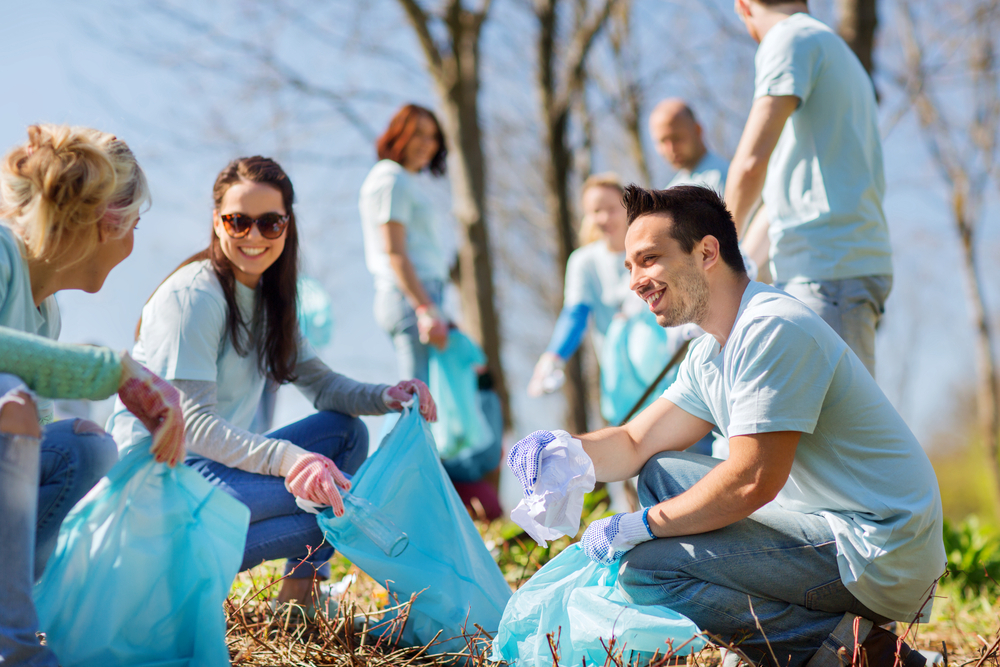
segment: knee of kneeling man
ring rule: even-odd
[[[31,395],[21,391],[14,391],[6,396],[14,400],[6,401],[0,409],[0,431],[17,435],[24,435],[38,438],[41,434],[41,428],[38,421],[37,406]]]

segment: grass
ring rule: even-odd
[[[463,664],[474,667],[496,664],[488,662],[490,636],[475,629],[466,636],[466,649],[458,654],[428,655],[429,646],[404,648],[397,643],[410,601],[391,600],[385,589],[338,554],[331,562],[331,582],[350,582],[338,610],[320,611],[312,622],[286,607],[276,614],[269,601],[277,595],[281,573],[277,563],[268,563],[238,575],[226,605],[230,654],[234,665],[261,667],[292,665],[303,667],[384,667],[400,665],[446,665]],[[938,589],[931,623],[908,627],[907,642],[917,648],[945,653],[948,667],[1000,667],[1000,611],[995,588],[971,594],[962,579],[945,577]],[[545,549],[539,547],[513,523],[476,524],[513,591],[573,541],[567,537],[553,542]],[[692,667],[717,667],[721,659],[717,648],[708,647],[695,654],[658,656],[650,665],[686,664]],[[584,513],[584,525],[607,514],[607,499],[601,492],[589,497]],[[610,639],[605,667],[629,667],[637,663]],[[386,611],[399,610],[396,620],[385,621]],[[557,656],[558,636],[552,636],[553,655]]]

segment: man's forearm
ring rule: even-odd
[[[638,474],[646,460],[639,453],[636,445],[625,427],[610,427],[591,433],[577,436],[580,440],[585,451],[590,457],[594,465],[597,480],[603,482],[619,481],[628,479]]]
[[[751,215],[762,192],[766,176],[767,162],[762,162],[751,157],[737,154],[732,161],[727,179],[725,201],[733,216],[739,239],[743,238]]]

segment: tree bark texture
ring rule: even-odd
[[[589,14],[577,4],[578,12],[573,31],[565,41],[558,38],[559,10],[571,3],[560,0],[535,0],[535,13],[538,27],[537,48],[537,82],[543,122],[544,145],[546,149],[545,181],[546,185],[546,205],[556,233],[560,285],[564,279],[564,272],[569,256],[577,246],[570,201],[570,177],[573,171],[573,148],[568,137],[572,104],[577,95],[581,94],[586,80],[585,62],[596,35],[607,22],[614,0],[608,0]],[[568,405],[567,423],[571,431],[581,433],[588,431],[588,395],[581,355],[576,353],[567,363],[565,370],[567,378],[564,389]]]
[[[877,0],[837,0],[840,17],[838,28],[838,34],[843,38],[858,57],[868,73],[872,74],[874,70],[873,54],[874,46],[874,38],[877,25]]]
[[[500,321],[496,309],[486,201],[486,165],[478,104],[480,84],[480,34],[489,10],[489,0],[485,0],[480,8],[474,11],[465,7],[462,0],[450,0],[445,7],[442,18],[448,37],[446,45],[439,45],[432,35],[430,27],[431,17],[416,0],[399,0],[420,42],[441,103],[443,128],[449,143],[449,171],[455,215],[461,226],[461,245],[459,251],[459,287],[466,331],[482,345],[502,405],[505,427],[511,427],[511,415],[506,380],[501,361]]]

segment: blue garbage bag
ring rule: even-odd
[[[655,316],[647,310],[643,310],[630,317],[615,317],[608,329],[600,354],[601,382],[601,395],[600,402],[602,416],[612,425],[620,424],[645,391],[654,381],[683,341],[679,339],[679,334],[663,328],[656,323]],[[676,366],[659,384],[639,409],[643,409],[657,399],[676,377]]]
[[[173,469],[152,459],[148,438],[131,447],[119,463],[70,511],[61,528],[56,549],[34,591],[40,627],[64,667],[211,667],[229,665],[223,604],[241,564],[249,520],[248,508],[182,464]]]
[[[494,438],[492,443],[482,451],[474,452],[467,449],[448,459],[442,459],[442,465],[452,481],[469,483],[481,480],[485,475],[498,467],[502,456],[502,445],[503,423],[502,410],[499,398],[492,388],[480,388],[478,392],[478,404],[488,423]]]
[[[495,436],[481,406],[479,394],[477,368],[486,365],[486,356],[479,346],[459,330],[453,328],[449,334],[447,347],[443,350],[431,347],[429,361],[429,387],[438,409],[438,420],[431,427],[438,453],[443,460],[471,457],[489,448],[495,441]]]
[[[606,664],[609,648],[628,663],[633,651],[651,657],[658,650],[662,656],[671,647],[683,654],[701,649],[705,643],[696,625],[686,617],[665,607],[630,604],[616,587],[619,565],[602,565],[589,559],[579,543],[574,543],[546,564],[513,594],[504,612],[498,632],[492,644],[492,660],[528,667],[544,667],[553,663],[548,635],[557,640],[560,663],[566,665],[580,665],[584,659],[590,664]]]
[[[327,345],[331,340],[334,326],[333,307],[329,296],[320,281],[300,274],[297,285],[297,311],[300,331],[313,347],[321,348]]]
[[[352,479],[352,492],[379,507],[397,527],[409,536],[409,546],[400,556],[393,558],[386,555],[345,518],[335,518],[329,508],[318,515],[318,522],[326,537],[343,555],[381,584],[402,603],[418,592],[401,637],[404,645],[425,645],[441,631],[438,643],[429,650],[431,654],[458,651],[466,648],[466,642],[460,638],[463,628],[473,635],[476,623],[490,633],[495,632],[511,591],[441,465],[428,427],[415,407],[405,411],[377,450],[361,467]]]

